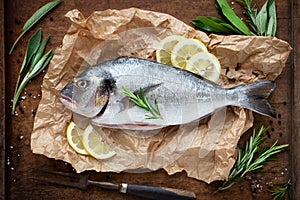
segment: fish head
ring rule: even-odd
[[[76,113],[89,118],[92,118],[103,114],[108,103],[110,94],[112,87],[113,82],[107,74],[102,71],[91,69],[84,72],[76,77],[65,86],[60,92],[61,96],[61,101],[67,108]]]

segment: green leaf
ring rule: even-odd
[[[28,72],[28,78],[31,79],[40,73],[49,63],[51,59],[54,54],[53,50],[48,51],[45,55],[44,54],[41,58],[37,63],[32,69],[32,70]]]
[[[268,22],[268,26],[266,32],[265,31],[265,36],[275,36],[276,32],[276,24],[274,22],[274,18],[270,18]]]
[[[226,18],[222,12],[222,10],[219,4],[218,3],[217,1],[215,4],[215,7],[218,13],[222,18],[226,20]],[[229,22],[228,19],[227,22]]]
[[[50,63],[50,62],[52,59],[55,53],[53,50],[51,50],[47,53],[49,53],[46,60],[45,61],[41,67],[39,68],[37,72],[35,72],[34,76],[32,78],[36,76],[42,72]]]
[[[226,22],[222,20],[214,17],[208,16],[206,18],[217,23],[224,23]]]
[[[225,0],[217,0],[217,2],[221,9],[222,13],[231,24],[241,32],[246,35],[251,35],[251,33],[247,26],[244,23],[234,12],[230,7],[227,1]]]
[[[50,36],[47,36],[46,39],[45,39],[41,42],[39,47],[36,53],[33,58],[30,66],[29,71],[32,71],[32,68],[35,66],[42,56],[44,52],[46,46],[50,38]]]
[[[227,28],[231,30],[232,32],[242,35],[244,34],[242,32],[231,25],[227,23],[222,23],[220,24]]]
[[[276,11],[275,0],[268,0],[267,4],[268,14],[268,25],[266,33],[266,36],[275,36],[276,34],[276,27],[277,29],[276,24],[277,24]]]
[[[30,79],[27,78],[27,74],[26,74],[23,80],[17,90],[14,95],[12,109],[12,114],[14,114],[15,108],[16,105],[20,95],[22,91],[26,85],[29,81]]]
[[[193,20],[192,23],[198,28],[204,31],[210,32],[213,33],[221,33],[223,32],[217,29],[214,29],[214,28],[210,26],[205,24],[198,20]]]
[[[27,72],[27,73],[24,78],[15,94],[13,99],[12,114],[14,114],[16,104],[18,100],[21,93],[25,87],[28,82],[34,77],[38,75],[49,63],[52,58],[52,57],[54,54],[54,52],[53,51],[49,51],[48,53],[44,55],[41,59],[35,66],[34,70],[30,72]]]
[[[24,59],[19,73],[15,88],[14,95],[16,94],[19,85],[20,79],[21,81],[21,76],[23,76],[25,74],[27,67],[29,64],[33,56],[34,56],[40,45],[41,38],[42,32],[40,28],[29,40],[27,44],[27,47]]]
[[[227,34],[231,32],[231,31],[232,30],[228,29],[219,23],[226,23],[222,21],[212,17],[207,17],[199,16],[198,15],[197,20],[201,22],[207,26],[208,26],[213,30],[217,30],[217,32],[223,33]]]
[[[266,32],[267,26],[268,13],[267,10],[267,2],[266,2],[258,13],[256,17],[255,22],[257,29],[257,34],[261,36],[264,36]]]
[[[62,0],[55,0],[53,1],[48,3],[43,6],[34,13],[27,21],[24,25],[23,28],[23,32],[28,30],[34,25],[45,15],[60,3],[61,3]]]
[[[25,55],[25,59],[28,56],[28,57],[33,57],[33,62],[31,62],[31,64],[30,68],[24,77],[20,85],[19,86],[19,82],[21,78],[21,73],[19,73],[19,74],[14,95],[13,100],[12,110],[12,114],[14,114],[16,104],[22,91],[26,85],[29,81],[40,73],[50,62],[55,52],[51,50],[45,54],[46,55],[41,56],[49,39],[49,37],[48,37],[40,43],[41,37],[41,30],[40,30],[32,36],[28,43],[28,47],[32,47],[33,48],[35,53],[33,53],[32,54],[33,50],[29,50],[26,52],[29,52]],[[23,69],[21,70],[25,72],[23,67]],[[33,54],[30,56],[29,55]]]
[[[19,73],[21,76],[25,74],[26,69],[30,62],[32,58],[35,54],[39,48],[41,41],[42,34],[42,30],[40,28],[39,30],[34,33],[34,34],[29,40],[27,44],[27,48],[24,59],[22,65],[21,70],[20,68],[20,73]]]
[[[55,0],[53,1],[48,3],[43,6],[34,13],[26,22],[23,27],[22,32],[16,40],[13,45],[10,51],[9,50],[9,54],[11,54],[15,46],[24,34],[31,28],[44,16],[60,3],[63,0]]]
[[[199,16],[200,17],[197,17],[198,20],[203,23],[207,25],[208,26],[212,27],[212,28],[221,31],[219,32],[227,33],[231,31],[229,30],[225,27],[219,24],[221,23],[217,22],[217,20],[211,18]]]

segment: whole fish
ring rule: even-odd
[[[275,83],[269,80],[257,81],[251,84],[244,84],[232,88],[226,89],[214,83],[188,71],[151,61],[138,58],[118,58],[118,59],[107,61],[90,67],[67,84],[61,92],[61,102],[68,108],[76,113],[89,118],[94,125],[111,128],[138,130],[149,130],[161,128],[167,126],[185,124],[200,119],[213,113],[216,109],[230,105],[246,108],[261,114],[272,117],[276,116],[274,108],[270,105],[266,99],[275,88]],[[138,95],[141,88],[150,105],[156,101],[161,117],[156,119],[151,119],[147,118],[148,111],[137,106],[122,92],[123,87]]]

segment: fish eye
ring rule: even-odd
[[[89,85],[89,81],[85,80],[77,80],[76,82],[75,80],[75,85],[80,88],[87,88]]]

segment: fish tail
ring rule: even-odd
[[[264,80],[262,81],[257,81],[253,83],[250,84],[240,85],[233,88],[229,89],[229,91],[233,92],[233,96],[234,100],[233,104],[235,104],[238,106],[243,107],[258,113],[275,118],[276,118],[276,114],[275,110],[267,100],[269,96],[274,90],[276,86],[275,82],[273,81],[268,80]]]

